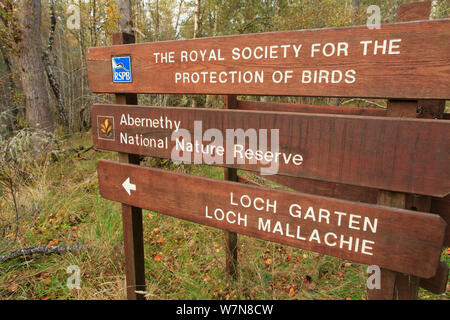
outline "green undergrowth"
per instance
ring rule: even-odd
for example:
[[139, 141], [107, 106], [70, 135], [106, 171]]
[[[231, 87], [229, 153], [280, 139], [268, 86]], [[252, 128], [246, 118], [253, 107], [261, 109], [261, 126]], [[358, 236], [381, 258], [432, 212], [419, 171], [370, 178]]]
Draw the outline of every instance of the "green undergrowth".
[[[80, 251], [27, 258], [17, 258], [0, 264], [0, 299], [126, 299], [121, 211], [120, 204], [104, 199], [99, 196], [96, 163], [101, 158], [117, 160], [117, 153], [88, 149], [92, 145], [90, 133], [74, 136], [63, 142], [62, 149], [66, 151], [50, 162], [36, 180], [27, 181], [17, 192], [20, 215], [20, 220], [14, 220], [15, 208], [12, 196], [5, 188], [0, 190], [0, 224], [5, 244], [11, 244], [1, 255], [22, 248], [40, 245], [67, 245], [78, 243], [83, 246]], [[355, 300], [366, 299], [366, 266], [348, 261], [240, 235], [238, 241], [238, 280], [228, 279], [225, 269], [224, 231], [143, 210], [146, 278], [146, 295], [148, 299], [322, 299]], [[165, 169], [219, 179], [223, 179], [223, 169], [210, 166], [191, 165], [177, 166], [167, 161], [159, 161]], [[66, 271], [71, 266], [78, 266], [81, 277], [80, 289], [68, 289], [67, 282], [71, 274]], [[435, 295], [420, 289], [420, 299], [449, 299], [449, 291], [441, 295]], [[282, 188], [274, 183], [262, 182], [267, 187]], [[156, 160], [145, 160], [144, 165], [153, 165]], [[441, 258], [450, 262], [445, 250]], [[246, 174], [250, 180], [255, 178]], [[7, 225], [8, 221], [15, 224]]]

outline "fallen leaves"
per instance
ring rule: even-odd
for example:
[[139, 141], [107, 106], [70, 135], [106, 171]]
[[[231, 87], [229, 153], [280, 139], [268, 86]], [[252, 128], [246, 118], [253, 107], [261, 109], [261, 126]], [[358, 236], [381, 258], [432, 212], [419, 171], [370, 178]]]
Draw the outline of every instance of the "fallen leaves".
[[40, 277], [38, 279], [39, 281], [43, 281], [41, 282], [45, 284], [49, 284], [51, 283], [50, 274], [46, 272], [41, 272]]
[[153, 259], [154, 261], [158, 262], [162, 260], [163, 256], [161, 254], [157, 254]]
[[289, 295], [292, 297], [294, 296], [295, 292], [294, 288], [292, 286], [289, 291]]
[[56, 239], [52, 239], [54, 240], [49, 241], [47, 245], [49, 246], [53, 246], [58, 244], [60, 242]]
[[18, 290], [18, 286], [17, 283], [13, 282], [8, 286], [8, 289], [7, 289], [9, 293], [14, 293]]

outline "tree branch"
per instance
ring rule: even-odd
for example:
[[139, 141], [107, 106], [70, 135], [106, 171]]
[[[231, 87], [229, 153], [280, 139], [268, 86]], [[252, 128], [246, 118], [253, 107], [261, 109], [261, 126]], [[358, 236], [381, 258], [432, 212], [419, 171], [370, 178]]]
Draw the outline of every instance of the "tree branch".
[[56, 253], [59, 254], [81, 250], [82, 245], [77, 243], [76, 244], [65, 246], [60, 245], [58, 246], [52, 246], [42, 245], [25, 248], [23, 248], [2, 256], [0, 256], [0, 263], [8, 261], [16, 258], [23, 257], [29, 257], [36, 254], [43, 254], [47, 255]]

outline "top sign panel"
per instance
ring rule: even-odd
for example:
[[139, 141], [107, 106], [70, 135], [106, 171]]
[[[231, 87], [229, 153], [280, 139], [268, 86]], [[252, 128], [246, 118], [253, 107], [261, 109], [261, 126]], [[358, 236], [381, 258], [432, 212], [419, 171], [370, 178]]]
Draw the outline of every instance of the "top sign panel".
[[[190, 40], [137, 44], [92, 48], [88, 50], [87, 61], [90, 88], [95, 93], [166, 93], [211, 94], [275, 95], [324, 96], [348, 97], [450, 99], [450, 18], [441, 20], [410, 22], [384, 25], [379, 29], [370, 30], [364, 26], [241, 35]], [[118, 56], [130, 56], [133, 82], [113, 83], [111, 59]]]

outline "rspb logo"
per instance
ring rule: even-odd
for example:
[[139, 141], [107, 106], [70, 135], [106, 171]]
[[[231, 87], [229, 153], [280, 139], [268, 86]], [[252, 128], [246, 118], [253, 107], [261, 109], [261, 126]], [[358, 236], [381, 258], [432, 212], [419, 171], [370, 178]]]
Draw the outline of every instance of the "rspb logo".
[[113, 81], [115, 83], [128, 83], [132, 82], [131, 69], [131, 60], [130, 56], [122, 56], [118, 57], [112, 57], [112, 61]]

